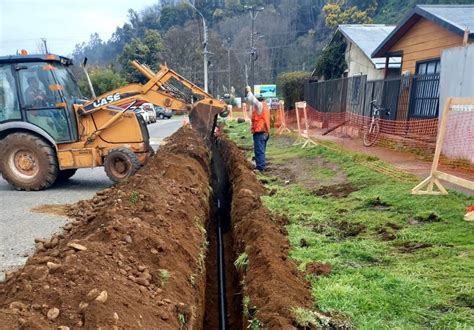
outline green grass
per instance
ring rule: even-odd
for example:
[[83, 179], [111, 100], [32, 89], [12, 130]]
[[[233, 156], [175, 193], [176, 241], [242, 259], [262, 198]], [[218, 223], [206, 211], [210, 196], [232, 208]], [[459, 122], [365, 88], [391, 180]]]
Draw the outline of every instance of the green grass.
[[319, 169], [315, 169], [312, 171], [312, 175], [318, 178], [330, 178], [336, 175], [336, 171], [332, 169], [328, 168], [317, 168]]
[[[349, 317], [354, 327], [368, 329], [402, 329], [445, 328], [474, 329], [473, 303], [474, 299], [474, 225], [462, 220], [466, 207], [474, 203], [473, 197], [452, 191], [446, 196], [414, 196], [409, 193], [417, 181], [403, 181], [380, 174], [360, 164], [361, 159], [371, 161], [367, 157], [320, 147], [305, 149], [293, 146], [284, 139], [271, 137], [266, 153], [272, 164], [283, 164], [297, 158], [322, 157], [328, 161], [336, 164], [346, 173], [349, 184], [358, 189], [345, 198], [317, 196], [297, 184], [286, 184], [280, 180], [263, 175], [258, 175], [274, 193], [270, 196], [262, 197], [269, 210], [287, 215], [289, 219], [288, 230], [291, 246], [290, 257], [299, 263], [299, 269], [304, 270], [308, 262], [323, 262], [332, 264], [332, 273], [324, 277], [308, 276], [315, 300], [322, 311], [336, 311]], [[247, 123], [239, 124], [232, 122], [229, 126], [229, 136], [241, 146], [252, 147], [252, 142]], [[440, 222], [428, 222], [414, 225], [409, 223], [412, 219], [426, 218], [431, 212], [440, 217]], [[316, 178], [325, 177], [329, 179], [336, 174], [333, 170], [320, 168], [310, 172]], [[403, 253], [400, 246], [408, 242], [412, 244], [424, 243], [432, 246]], [[395, 240], [383, 241], [379, 233], [382, 227], [396, 235]], [[346, 227], [363, 228], [357, 236], [347, 234]], [[389, 205], [378, 210], [374, 205], [375, 201]], [[393, 224], [400, 226], [399, 231], [386, 225]]]
[[256, 315], [256, 310], [255, 306], [251, 305], [251, 304], [249, 296], [243, 296], [242, 302], [243, 312], [244, 317], [246, 318], [248, 323], [247, 325], [247, 329], [256, 330], [260, 330], [262, 325], [260, 321], [256, 318], [255, 313]]
[[135, 191], [132, 191], [130, 194], [130, 195], [129, 199], [132, 204], [136, 204], [139, 200], [139, 192]]
[[185, 329], [186, 323], [186, 315], [182, 314], [183, 313], [178, 313], [178, 315], [177, 316], [180, 329]]
[[241, 270], [245, 271], [247, 269], [248, 265], [248, 254], [245, 252], [244, 252], [240, 254], [234, 262], [234, 264], [237, 270]]
[[292, 308], [292, 311], [295, 317], [295, 321], [298, 326], [303, 329], [310, 328], [315, 328], [328, 327], [331, 325], [330, 321], [330, 317], [327, 317], [315, 311], [310, 310], [299, 307], [295, 307], [297, 308]]
[[171, 275], [169, 271], [165, 269], [159, 269], [160, 281], [161, 288], [162, 287], [164, 287], [168, 281]]

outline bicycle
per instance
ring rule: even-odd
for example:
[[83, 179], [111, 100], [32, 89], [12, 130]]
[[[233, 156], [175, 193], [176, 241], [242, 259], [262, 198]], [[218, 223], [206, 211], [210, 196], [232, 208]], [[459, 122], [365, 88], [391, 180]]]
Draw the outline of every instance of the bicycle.
[[386, 114], [390, 114], [390, 111], [385, 109], [380, 106], [375, 104], [376, 100], [372, 100], [370, 103], [372, 110], [371, 120], [368, 128], [365, 132], [363, 138], [363, 142], [364, 146], [369, 147], [374, 145], [377, 141], [380, 131], [380, 117], [382, 111], [386, 111]]

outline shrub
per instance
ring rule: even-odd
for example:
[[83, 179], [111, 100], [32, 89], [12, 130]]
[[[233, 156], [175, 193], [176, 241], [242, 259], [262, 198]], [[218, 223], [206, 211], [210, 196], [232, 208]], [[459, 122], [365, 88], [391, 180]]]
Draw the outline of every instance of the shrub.
[[318, 57], [315, 70], [315, 74], [327, 80], [340, 78], [344, 72], [347, 68], [347, 65], [345, 61], [345, 57], [346, 43], [343, 38], [340, 32], [338, 32], [329, 45], [324, 48], [320, 56]]
[[277, 78], [277, 90], [279, 90], [285, 102], [286, 108], [293, 108], [296, 101], [303, 101], [304, 93], [304, 85], [308, 80], [311, 74], [307, 72], [297, 71], [295, 72], [291, 72], [280, 74]]

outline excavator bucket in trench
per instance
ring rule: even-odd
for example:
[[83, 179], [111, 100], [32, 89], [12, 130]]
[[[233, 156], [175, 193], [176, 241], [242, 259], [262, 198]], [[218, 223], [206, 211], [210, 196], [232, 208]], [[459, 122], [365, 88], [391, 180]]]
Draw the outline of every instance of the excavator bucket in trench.
[[198, 104], [194, 106], [189, 115], [190, 120], [192, 127], [196, 129], [200, 133], [203, 138], [208, 139], [212, 136], [216, 123], [218, 114], [222, 117], [226, 117], [226, 111], [221, 108], [223, 107], [218, 107], [207, 104]]

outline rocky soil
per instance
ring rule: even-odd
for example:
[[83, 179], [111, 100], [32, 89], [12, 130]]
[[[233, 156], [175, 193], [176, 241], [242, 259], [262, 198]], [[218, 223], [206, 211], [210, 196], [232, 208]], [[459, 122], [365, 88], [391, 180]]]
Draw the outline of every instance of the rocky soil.
[[57, 328], [64, 329], [81, 327], [90, 328], [201, 328], [204, 308], [206, 237], [205, 228], [210, 206], [209, 168], [209, 151], [195, 131], [188, 129], [181, 129], [171, 137], [167, 145], [132, 178], [112, 188], [101, 191], [91, 200], [80, 202], [70, 208], [69, 212], [76, 220], [73, 224], [67, 225], [63, 234], [57, 235], [48, 240], [37, 240], [36, 252], [21, 269], [8, 275], [6, 283], [0, 284], [0, 323], [3, 328]]

